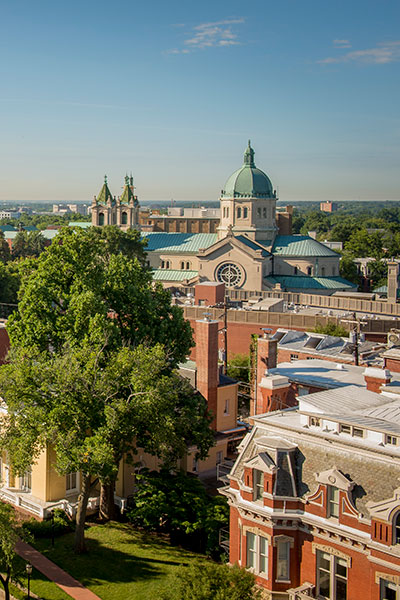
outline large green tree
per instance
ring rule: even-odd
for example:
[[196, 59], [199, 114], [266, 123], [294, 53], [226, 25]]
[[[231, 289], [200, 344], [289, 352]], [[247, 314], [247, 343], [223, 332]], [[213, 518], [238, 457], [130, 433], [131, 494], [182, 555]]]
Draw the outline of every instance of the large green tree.
[[46, 245], [45, 239], [40, 231], [32, 231], [28, 232], [23, 230], [18, 232], [13, 243], [12, 252], [12, 258], [38, 257], [43, 251]]
[[204, 458], [213, 442], [205, 401], [187, 382], [171, 371], [169, 356], [160, 344], [149, 348], [138, 346], [134, 349], [125, 347], [108, 353], [105, 361], [104, 346], [91, 347], [86, 344], [81, 348], [68, 348], [52, 355], [15, 351], [8, 364], [0, 368], [0, 388], [6, 400], [7, 412], [3, 415], [1, 423], [2, 430], [1, 447], [8, 452], [13, 469], [18, 473], [24, 472], [49, 443], [54, 448], [58, 473], [81, 472], [81, 489], [78, 506], [75, 548], [78, 553], [84, 551], [84, 525], [88, 501], [93, 487], [98, 480], [113, 492], [120, 462], [123, 456], [133, 457], [138, 447], [149, 453], [157, 456], [168, 465], [172, 465], [183, 456], [189, 445], [197, 445], [199, 458]]
[[[33, 365], [59, 359], [65, 362], [65, 352], [69, 353], [69, 360], [85, 366], [85, 361], [78, 351], [93, 352], [94, 347], [101, 348], [96, 364], [99, 370], [113, 369], [116, 374], [120, 358], [119, 351], [124, 348], [133, 350], [143, 343], [147, 348], [159, 343], [168, 359], [165, 366], [170, 376], [174, 367], [185, 358], [192, 344], [191, 325], [185, 321], [181, 309], [171, 305], [169, 292], [154, 282], [147, 263], [144, 246], [137, 231], [122, 232], [114, 227], [62, 230], [53, 243], [35, 262], [35, 267], [22, 280], [18, 310], [9, 320], [9, 330], [12, 346], [17, 350], [9, 368], [15, 368], [15, 380], [23, 370], [23, 357], [31, 356]], [[106, 515], [111, 513], [115, 471], [101, 471], [103, 510]], [[118, 429], [111, 435], [115, 443], [113, 456], [114, 466], [118, 464], [126, 442]], [[191, 396], [183, 385], [176, 384], [180, 403], [191, 403]], [[3, 379], [4, 394], [8, 404], [13, 380], [10, 375], [8, 383]], [[156, 453], [158, 439], [149, 437], [146, 444]], [[188, 422], [178, 421], [182, 433], [192, 425]], [[82, 394], [79, 410], [84, 410], [84, 404], [91, 399]], [[143, 423], [143, 436], [149, 425]], [[116, 448], [118, 440], [123, 440], [120, 447]], [[75, 396], [79, 397], [79, 389], [75, 389]], [[176, 436], [177, 448], [181, 449]]]

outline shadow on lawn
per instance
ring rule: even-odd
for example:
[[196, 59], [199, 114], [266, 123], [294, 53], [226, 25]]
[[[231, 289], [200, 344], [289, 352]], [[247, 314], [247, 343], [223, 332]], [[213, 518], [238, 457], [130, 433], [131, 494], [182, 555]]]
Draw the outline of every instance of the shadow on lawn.
[[[168, 567], [187, 565], [185, 551], [180, 552], [175, 548], [149, 534], [133, 531], [129, 528], [124, 528], [122, 532], [123, 536], [132, 537], [132, 542], [121, 538], [115, 543], [112, 538], [112, 531], [110, 531], [110, 546], [106, 546], [104, 541], [88, 536], [86, 541], [88, 553], [77, 556], [73, 554], [73, 535], [69, 534], [57, 539], [55, 550], [44, 548], [42, 544], [40, 550], [51, 560], [57, 564], [85, 586], [100, 585], [116, 583], [131, 583], [137, 581], [153, 580], [167, 575]], [[105, 528], [121, 531], [121, 527], [108, 524]], [[145, 556], [140, 555], [141, 548], [144, 552]], [[127, 551], [120, 549], [126, 545]]]

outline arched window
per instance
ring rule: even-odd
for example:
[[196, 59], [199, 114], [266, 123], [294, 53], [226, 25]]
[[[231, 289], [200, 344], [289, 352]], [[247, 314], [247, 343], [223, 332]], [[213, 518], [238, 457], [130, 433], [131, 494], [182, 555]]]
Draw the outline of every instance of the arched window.
[[161, 268], [164, 269], [165, 267], [165, 262], [163, 259], [161, 262]]
[[307, 275], [311, 276], [312, 274], [312, 268], [313, 267], [309, 266], [307, 268]]
[[263, 209], [263, 218], [267, 218], [267, 209], [265, 206]]
[[245, 207], [243, 209], [243, 218], [245, 218], [245, 220], [248, 216], [248, 209], [249, 208]]
[[325, 275], [325, 267], [321, 267], [321, 276], [324, 277]]
[[400, 544], [400, 511], [396, 516], [394, 522], [393, 532], [394, 534], [394, 544]]
[[103, 226], [104, 224], [105, 218], [104, 213], [99, 213], [99, 226]]
[[296, 265], [294, 268], [294, 275], [297, 275], [298, 273], [298, 268]]
[[186, 269], [189, 270], [190, 270], [190, 262], [186, 262]]
[[257, 217], [261, 218], [261, 209], [259, 206], [257, 209]]
[[237, 209], [237, 218], [241, 218], [241, 209], [239, 206]]
[[229, 218], [229, 207], [227, 207], [226, 210], [226, 217]]
[[128, 216], [126, 212], [123, 212], [122, 215], [121, 221], [122, 225], [126, 225], [128, 221]]
[[185, 265], [184, 261], [181, 261], [180, 266], [181, 266], [181, 270], [184, 270], [185, 269]]
[[169, 269], [170, 267], [170, 261], [166, 261], [166, 269]]

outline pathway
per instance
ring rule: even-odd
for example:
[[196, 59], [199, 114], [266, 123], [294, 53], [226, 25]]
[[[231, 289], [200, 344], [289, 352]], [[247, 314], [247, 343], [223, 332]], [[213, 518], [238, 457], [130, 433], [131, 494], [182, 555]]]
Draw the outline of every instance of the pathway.
[[28, 544], [19, 540], [16, 546], [16, 552], [23, 558], [31, 563], [34, 567], [57, 585], [75, 600], [101, 600], [100, 598], [67, 573]]

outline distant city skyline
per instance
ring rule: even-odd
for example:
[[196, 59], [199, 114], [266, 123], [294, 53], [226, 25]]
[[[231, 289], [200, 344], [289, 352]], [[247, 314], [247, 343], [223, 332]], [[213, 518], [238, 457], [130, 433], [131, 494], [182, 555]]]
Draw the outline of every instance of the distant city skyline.
[[121, 194], [125, 173], [132, 173], [140, 202], [175, 200], [193, 202], [217, 201], [227, 177], [241, 165], [248, 138], [252, 139], [256, 165], [267, 173], [283, 202], [335, 200], [399, 200], [400, 124], [399, 114], [400, 8], [396, 0], [323, 3], [317, 0], [254, 1], [248, 6], [237, 0], [195, 3], [174, 0], [138, 4], [124, 0], [57, 3], [41, 0], [36, 4], [23, 0], [2, 5], [0, 77], [0, 201], [91, 201], [107, 175], [112, 194]]

